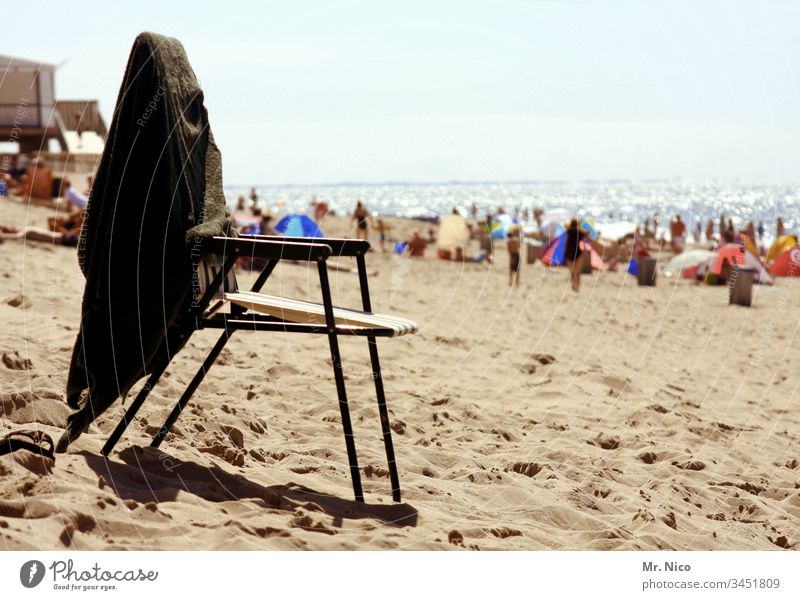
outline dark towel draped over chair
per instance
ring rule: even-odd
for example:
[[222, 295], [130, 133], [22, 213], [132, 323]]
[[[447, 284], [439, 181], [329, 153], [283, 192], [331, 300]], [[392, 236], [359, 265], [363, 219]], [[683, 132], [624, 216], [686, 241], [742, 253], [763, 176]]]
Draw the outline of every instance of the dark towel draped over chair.
[[230, 233], [230, 215], [226, 207], [222, 187], [221, 158], [210, 130], [203, 94], [180, 41], [150, 33], [138, 35], [130, 55], [101, 162], [96, 175], [79, 244], [79, 263], [86, 279], [80, 329], [73, 352], [67, 387], [67, 402], [75, 411], [69, 418], [67, 432], [58, 446], [61, 451], [93, 420], [156, 366], [167, 363], [183, 344], [182, 328], [177, 321], [193, 298], [193, 268], [202, 239]]

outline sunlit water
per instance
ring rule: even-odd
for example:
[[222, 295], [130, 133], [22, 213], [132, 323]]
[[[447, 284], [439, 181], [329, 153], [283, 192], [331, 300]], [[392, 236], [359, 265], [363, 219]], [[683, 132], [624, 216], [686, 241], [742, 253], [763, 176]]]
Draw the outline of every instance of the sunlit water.
[[[350, 214], [358, 200], [363, 201], [374, 215], [428, 218], [447, 214], [455, 207], [465, 216], [470, 216], [472, 204], [476, 205], [479, 215], [496, 212], [500, 208], [511, 214], [540, 207], [558, 221], [570, 215], [593, 218], [605, 235], [613, 237], [630, 229], [634, 223], [657, 215], [661, 225], [666, 226], [673, 215], [680, 213], [691, 232], [699, 219], [704, 225], [709, 218], [718, 221], [720, 214], [732, 218], [735, 225], [744, 227], [750, 219], [756, 224], [763, 222], [767, 237], [773, 237], [776, 217], [783, 217], [787, 230], [796, 232], [800, 223], [800, 186], [784, 184], [773, 185], [739, 184], [687, 184], [664, 182], [637, 183], [621, 182], [541, 183], [527, 183], [360, 184], [305, 186], [256, 186], [261, 207], [275, 214], [290, 212], [310, 213], [312, 196], [324, 201], [338, 214]], [[239, 194], [249, 196], [250, 186], [227, 186], [226, 195], [232, 207]]]

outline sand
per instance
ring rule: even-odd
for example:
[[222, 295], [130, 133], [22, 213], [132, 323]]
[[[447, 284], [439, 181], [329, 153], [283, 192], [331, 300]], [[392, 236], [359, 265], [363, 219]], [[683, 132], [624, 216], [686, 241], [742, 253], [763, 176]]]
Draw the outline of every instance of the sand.
[[[23, 451], [0, 458], [0, 548], [18, 549], [617, 549], [776, 550], [800, 544], [800, 451], [796, 377], [799, 281], [779, 280], [774, 287], [758, 289], [752, 309], [728, 306], [726, 290], [661, 278], [656, 288], [641, 288], [624, 272], [584, 275], [579, 295], [570, 291], [566, 270], [525, 265], [519, 289], [507, 287], [507, 253], [500, 247], [495, 266], [409, 259], [376, 251], [368, 256], [375, 309], [416, 319], [421, 329], [416, 336], [379, 341], [403, 494], [402, 504], [392, 504], [365, 341], [341, 340], [367, 504], [354, 503], [325, 337], [238, 332], [159, 451], [146, 447], [217, 335], [211, 330], [196, 333], [107, 461], [99, 450], [122, 412], [120, 401], [51, 466]], [[57, 438], [68, 412], [62, 394], [77, 328], [83, 283], [73, 248], [10, 241], [0, 244], [0, 409], [0, 434], [18, 428], [38, 428]], [[265, 292], [319, 298], [314, 273], [299, 265], [280, 266]], [[49, 210], [3, 199], [0, 222], [42, 225]], [[358, 305], [356, 276], [341, 271], [333, 279], [338, 303]], [[350, 226], [344, 218], [325, 224], [329, 234], [346, 234]], [[399, 234], [428, 225], [395, 222]]]

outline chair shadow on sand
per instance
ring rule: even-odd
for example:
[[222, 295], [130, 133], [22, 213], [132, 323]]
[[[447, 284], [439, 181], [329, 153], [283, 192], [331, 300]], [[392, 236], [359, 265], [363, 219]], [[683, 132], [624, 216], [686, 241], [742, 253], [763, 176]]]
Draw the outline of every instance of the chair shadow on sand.
[[131, 499], [141, 503], [175, 501], [179, 492], [188, 493], [211, 502], [224, 502], [238, 500], [260, 501], [264, 508], [292, 512], [298, 508], [325, 513], [333, 518], [333, 526], [340, 528], [344, 520], [375, 519], [393, 527], [417, 526], [418, 511], [407, 503], [387, 504], [367, 504], [326, 494], [295, 484], [265, 486], [249, 480], [241, 475], [228, 473], [214, 465], [204, 465], [179, 459], [161, 450], [148, 447], [133, 446], [118, 453], [121, 462], [88, 452], [80, 452], [91, 469], [105, 479], [121, 500]]

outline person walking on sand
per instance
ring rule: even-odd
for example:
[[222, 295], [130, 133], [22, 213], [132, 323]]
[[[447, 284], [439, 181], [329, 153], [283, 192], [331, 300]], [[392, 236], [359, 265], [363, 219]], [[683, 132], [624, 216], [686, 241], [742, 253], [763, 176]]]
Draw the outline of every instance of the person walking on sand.
[[365, 205], [360, 201], [358, 201], [353, 214], [353, 219], [356, 223], [356, 238], [368, 241], [369, 237], [368, 220], [369, 214]]
[[706, 239], [708, 243], [714, 243], [714, 221], [711, 219], [709, 219], [706, 228], [705, 233]]
[[786, 232], [784, 223], [782, 218], [778, 217], [776, 221], [776, 239], [781, 237], [785, 235]]
[[483, 222], [479, 227], [479, 241], [481, 250], [485, 253], [485, 258], [488, 264], [493, 264], [493, 243], [491, 231], [492, 216], [487, 214]]
[[380, 241], [381, 249], [382, 253], [386, 253], [386, 247], [385, 245], [388, 238], [388, 232], [390, 228], [389, 226], [385, 224], [383, 220], [379, 218], [376, 223], [374, 227], [377, 232], [378, 232]]
[[520, 248], [521, 250], [520, 232], [519, 227], [515, 226], [508, 230], [507, 249], [509, 256], [509, 286], [515, 285], [519, 285], [519, 278], [521, 259]]
[[251, 203], [250, 210], [255, 216], [255, 211], [259, 206], [259, 197], [255, 188], [252, 187], [249, 195]]
[[573, 291], [578, 292], [580, 284], [580, 277], [582, 269], [582, 257], [581, 242], [584, 237], [584, 233], [580, 230], [576, 219], [572, 219], [566, 232], [564, 259], [567, 267], [570, 271], [570, 277]]

